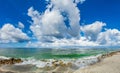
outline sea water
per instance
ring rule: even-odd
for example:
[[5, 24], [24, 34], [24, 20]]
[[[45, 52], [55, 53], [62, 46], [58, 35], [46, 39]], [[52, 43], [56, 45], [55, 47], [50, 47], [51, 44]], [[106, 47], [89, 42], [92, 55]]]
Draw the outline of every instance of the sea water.
[[77, 48], [61, 48], [63, 49], [59, 48], [55, 49], [57, 48], [1, 48], [0, 51], [0, 56], [10, 57], [19, 58], [28, 58], [43, 59], [61, 59], [65, 58], [69, 59], [74, 58], [80, 58], [94, 55], [106, 53], [117, 49], [108, 49], [100, 48], [96, 49], [95, 48], [93, 49], [92, 49], [88, 48], [90, 49], [82, 48], [84, 49], [80, 48], [75, 49]]

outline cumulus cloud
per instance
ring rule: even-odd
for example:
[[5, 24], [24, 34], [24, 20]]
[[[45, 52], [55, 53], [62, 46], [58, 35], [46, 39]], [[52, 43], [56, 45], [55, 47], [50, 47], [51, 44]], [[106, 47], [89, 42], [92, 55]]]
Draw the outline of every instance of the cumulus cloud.
[[[23, 23], [19, 22], [18, 23], [18, 28], [15, 27], [11, 24], [4, 24], [2, 28], [0, 28], [0, 43], [18, 42], [22, 42], [30, 40], [27, 45], [27, 47], [48, 47], [48, 48], [52, 47], [56, 47], [75, 46], [107, 46], [105, 45], [110, 46], [120, 45], [120, 31], [116, 29], [108, 29], [104, 31], [101, 30], [106, 26], [106, 25], [107, 24], [99, 21], [95, 21], [94, 23], [85, 25], [84, 26], [80, 26], [80, 11], [77, 6], [78, 3], [82, 3], [86, 1], [84, 0], [46, 0], [48, 3], [47, 7], [46, 5], [46, 10], [42, 13], [41, 13], [33, 8], [34, 7], [30, 7], [27, 14], [31, 17], [32, 21], [31, 20], [30, 30], [28, 30], [28, 34], [29, 34], [33, 33], [33, 37], [31, 39], [33, 39], [37, 42], [34, 42], [29, 38], [26, 33], [22, 32], [22, 30], [25, 27]], [[85, 36], [81, 36], [80, 33], [81, 31], [84, 35]], [[37, 41], [36, 40], [37, 38]]]
[[29, 40], [29, 37], [18, 28], [16, 28], [11, 24], [7, 23], [9, 24], [4, 24], [4, 25], [0, 30], [0, 43], [4, 43], [13, 42], [21, 42]]
[[24, 24], [22, 22], [18, 22], [18, 26], [21, 30], [22, 29], [24, 28]]
[[98, 21], [94, 22], [94, 23], [83, 26], [81, 26], [81, 29], [84, 34], [86, 38], [92, 41], [96, 41], [97, 38], [99, 33], [100, 33], [103, 28], [103, 26], [106, 26], [106, 24], [102, 22]]
[[85, 2], [87, 0], [74, 0], [76, 4], [77, 3], [81, 3], [81, 4]]
[[[109, 29], [103, 32], [102, 30], [105, 25], [106, 27], [106, 23], [105, 23], [98, 21], [93, 22], [95, 23], [84, 25], [85, 26], [80, 26], [79, 21], [80, 23], [80, 11], [77, 6], [78, 3], [82, 3], [86, 0], [46, 0], [48, 3], [47, 7], [46, 5], [46, 10], [42, 13], [39, 12], [32, 7], [31, 6], [28, 10], [28, 16], [32, 17], [30, 18], [32, 19], [30, 28], [33, 34], [38, 40], [37, 42], [32, 42], [32, 41], [27, 44], [27, 46], [38, 47], [50, 47], [74, 46], [94, 46], [109, 45], [113, 45], [120, 44], [120, 31], [116, 29]], [[80, 36], [80, 32], [81, 32], [85, 35], [84, 36]], [[47, 41], [48, 42], [43, 42], [43, 41]], [[67, 24], [66, 22], [67, 20]]]
[[69, 23], [70, 29], [68, 29], [68, 33], [73, 36], [75, 37], [79, 35], [80, 29], [79, 23], [80, 19], [80, 12], [78, 8], [76, 3], [75, 3], [71, 0], [51, 0], [51, 2], [54, 6], [54, 9], [59, 9], [61, 13], [64, 12], [62, 13], [66, 13], [67, 17], [67, 18], [69, 21]]
[[[61, 16], [58, 10], [48, 11], [45, 12], [44, 15], [39, 15], [39, 13], [38, 12], [33, 10], [33, 8], [30, 8], [28, 11], [28, 15], [31, 16], [33, 16], [32, 18], [34, 22], [33, 23], [30, 27], [30, 28], [34, 34], [39, 40], [44, 39], [42, 40], [47, 39], [54, 37], [58, 37], [56, 38], [63, 37], [66, 30], [66, 27], [64, 23], [64, 18], [63, 20], [62, 14]], [[37, 14], [35, 14], [37, 16], [34, 16], [34, 15], [35, 11]], [[52, 40], [51, 38], [50, 40]]]
[[38, 41], [40, 42], [30, 42], [25, 46], [30, 47], [44, 47], [49, 48], [54, 47], [58, 48], [63, 47], [74, 47], [79, 46], [77, 47], [82, 46], [99, 46], [99, 44], [95, 42], [87, 40], [85, 37], [81, 37], [80, 39], [74, 39], [76, 38], [68, 39], [57, 39], [53, 42], [51, 43], [47, 42], [43, 42], [45, 43]]
[[[32, 20], [32, 26], [31, 24], [30, 28], [32, 31], [35, 37], [37, 37], [38, 40], [45, 40], [43, 39], [48, 40], [46, 39], [50, 40], [48, 39], [52, 40], [52, 38], [64, 38], [73, 37], [77, 37], [79, 36], [80, 28], [79, 22], [80, 20], [80, 15], [79, 11], [80, 12], [78, 8], [76, 3], [75, 3], [71, 0], [50, 0], [50, 4], [46, 6], [48, 7], [47, 8], [44, 13], [40, 14], [42, 13], [40, 13], [32, 7], [28, 9], [28, 16], [30, 16]], [[67, 19], [69, 23], [65, 23], [65, 22]], [[65, 16], [64, 17], [64, 12], [67, 15]], [[70, 26], [68, 29], [68, 25]]]
[[98, 35], [97, 42], [102, 45], [114, 46], [117, 45], [115, 46], [119, 45], [120, 45], [120, 31], [116, 29], [108, 29], [104, 32], [102, 32]]

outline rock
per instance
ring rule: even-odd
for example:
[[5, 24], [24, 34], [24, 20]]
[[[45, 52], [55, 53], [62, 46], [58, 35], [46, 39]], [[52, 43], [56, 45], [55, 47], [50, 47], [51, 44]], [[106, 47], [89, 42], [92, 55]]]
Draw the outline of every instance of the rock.
[[53, 67], [55, 67], [59, 66], [59, 64], [55, 64], [54, 62]]
[[66, 64], [62, 61], [60, 61], [59, 64], [61, 66], [66, 66]]
[[57, 60], [56, 60], [51, 63], [53, 64], [58, 62], [58, 60]]
[[44, 59], [40, 61], [46, 62], [48, 61]]
[[9, 59], [4, 59], [0, 60], [0, 65], [10, 64], [14, 64], [24, 62], [20, 59], [11, 58]]
[[67, 64], [68, 67], [71, 67], [72, 65], [71, 61], [70, 63], [69, 61]]

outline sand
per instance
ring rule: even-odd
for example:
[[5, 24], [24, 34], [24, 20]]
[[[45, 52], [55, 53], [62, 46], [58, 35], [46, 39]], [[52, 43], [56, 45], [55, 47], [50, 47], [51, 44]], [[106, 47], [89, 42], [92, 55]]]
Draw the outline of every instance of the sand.
[[120, 53], [119, 52], [117, 53], [112, 56], [105, 58], [101, 61], [100, 62], [93, 65], [87, 67], [83, 69], [79, 69], [74, 72], [75, 73], [120, 73]]
[[76, 67], [72, 68], [67, 66], [62, 66], [62, 65], [57, 67], [53, 69], [49, 68], [51, 69], [49, 71], [48, 68], [44, 69], [39, 69], [32, 65], [22, 65], [18, 66], [14, 65], [6, 65], [0, 66], [0, 73], [120, 73], [120, 51], [118, 52], [114, 52], [100, 56], [100, 61], [97, 63], [89, 66], [82, 69], [73, 69]]

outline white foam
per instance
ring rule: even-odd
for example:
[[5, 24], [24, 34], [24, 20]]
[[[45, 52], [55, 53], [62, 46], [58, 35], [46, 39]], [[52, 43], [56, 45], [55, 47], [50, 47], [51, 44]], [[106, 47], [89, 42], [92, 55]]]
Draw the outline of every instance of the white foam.
[[[61, 61], [65, 64], [66, 64], [70, 62], [71, 63], [79, 68], [83, 68], [87, 66], [98, 62], [98, 61], [97, 57], [101, 55], [96, 55], [98, 56], [84, 57], [86, 58], [74, 59], [61, 59]], [[25, 59], [22, 59], [25, 61], [23, 62], [15, 65], [26, 65], [30, 64], [34, 65], [39, 68], [44, 68], [42, 67], [50, 66], [51, 67], [52, 66], [52, 62], [56, 61], [53, 59], [49, 59], [45, 60], [47, 61], [37, 60], [33, 58], [29, 58]], [[58, 62], [60, 61], [59, 59]]]
[[28, 58], [27, 60], [23, 59], [25, 60], [21, 63], [15, 65], [28, 65], [29, 64], [34, 65], [39, 68], [42, 68], [46, 66], [52, 66], [52, 61], [50, 61], [50, 60], [46, 62], [39, 60], [37, 60], [33, 58]]
[[73, 63], [80, 68], [83, 68], [87, 66], [98, 62], [97, 56], [92, 56], [91, 57], [81, 58], [83, 59], [78, 59]]
[[10, 57], [0, 56], [0, 59], [10, 59]]

